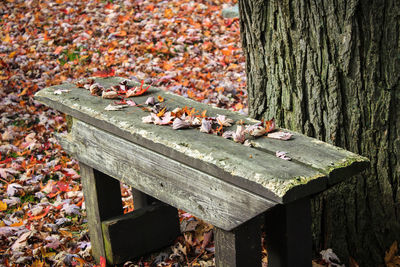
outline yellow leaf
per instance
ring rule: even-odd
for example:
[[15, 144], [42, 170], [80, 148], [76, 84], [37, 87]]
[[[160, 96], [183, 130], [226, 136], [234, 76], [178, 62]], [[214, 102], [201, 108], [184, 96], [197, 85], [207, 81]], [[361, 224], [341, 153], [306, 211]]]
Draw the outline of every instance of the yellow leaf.
[[47, 253], [46, 248], [42, 247], [40, 249], [43, 259], [44, 258], [54, 257], [56, 254], [55, 252], [48, 252]]
[[43, 267], [45, 263], [39, 259], [35, 260], [32, 264], [31, 267]]
[[8, 33], [5, 37], [5, 39], [4, 37], [2, 41], [6, 43], [9, 43], [10, 41], [10, 37]]
[[161, 111], [156, 114], [158, 115], [156, 116], [161, 117], [165, 114], [166, 108], [165, 106]]
[[7, 204], [4, 202], [0, 201], [0, 211], [5, 211], [7, 208]]

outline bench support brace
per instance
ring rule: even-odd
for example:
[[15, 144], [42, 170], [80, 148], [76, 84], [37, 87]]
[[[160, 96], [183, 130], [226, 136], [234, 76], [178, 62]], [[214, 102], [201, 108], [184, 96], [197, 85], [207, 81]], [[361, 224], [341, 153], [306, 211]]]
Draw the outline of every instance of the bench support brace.
[[284, 205], [278, 205], [272, 208], [265, 213], [265, 222], [266, 240], [268, 255], [268, 266], [273, 267], [310, 267], [312, 263], [312, 254], [311, 211], [310, 198], [304, 198]]

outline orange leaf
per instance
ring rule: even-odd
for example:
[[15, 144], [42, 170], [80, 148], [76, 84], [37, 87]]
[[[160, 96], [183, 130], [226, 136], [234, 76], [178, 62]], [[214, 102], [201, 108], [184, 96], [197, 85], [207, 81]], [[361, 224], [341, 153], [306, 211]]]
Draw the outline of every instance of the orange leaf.
[[119, 37], [123, 37], [127, 35], [127, 32], [123, 30], [119, 32], [114, 34], [115, 36]]
[[13, 58], [16, 54], [18, 52], [14, 51], [9, 54], [9, 58]]
[[167, 19], [168, 17], [168, 19], [173, 17], [173, 11], [170, 9], [166, 9], [164, 13], [164, 15]]
[[162, 96], [158, 95], [158, 97], [157, 97], [159, 102], [164, 102], [164, 98]]
[[191, 90], [188, 90], [187, 93], [189, 98], [193, 98], [192, 99], [196, 97], [195, 93]]
[[22, 92], [18, 95], [19, 97], [25, 95], [28, 91], [28, 87], [25, 87]]
[[12, 227], [18, 227], [24, 225], [23, 220], [21, 220], [17, 222], [10, 225]]
[[149, 11], [153, 11], [155, 7], [153, 4], [151, 4], [145, 7], [145, 9]]
[[169, 62], [164, 62], [163, 67], [165, 70], [170, 71], [174, 66], [174, 64]]
[[81, 258], [77, 257], [74, 257], [74, 260], [78, 262], [80, 264], [77, 266], [85, 266], [85, 265], [87, 262]]
[[7, 210], [7, 204], [4, 202], [0, 201], [0, 211], [4, 211]]
[[237, 110], [235, 111], [240, 110], [244, 108], [244, 105], [240, 103], [237, 103], [234, 107], [234, 109]]
[[265, 122], [265, 128], [267, 133], [269, 133], [275, 130], [275, 122], [273, 117], [272, 119]]
[[161, 111], [156, 114], [158, 115], [156, 116], [161, 117], [165, 114], [166, 108], [165, 106]]
[[54, 53], [55, 55], [59, 55], [63, 49], [63, 46], [59, 46], [55, 49]]
[[222, 54], [226, 56], [230, 56], [231, 54], [231, 50], [227, 49], [223, 49], [222, 51], [221, 49]]
[[72, 233], [69, 232], [65, 230], [59, 230], [60, 233], [64, 236], [71, 237], [72, 238], [73, 237]]

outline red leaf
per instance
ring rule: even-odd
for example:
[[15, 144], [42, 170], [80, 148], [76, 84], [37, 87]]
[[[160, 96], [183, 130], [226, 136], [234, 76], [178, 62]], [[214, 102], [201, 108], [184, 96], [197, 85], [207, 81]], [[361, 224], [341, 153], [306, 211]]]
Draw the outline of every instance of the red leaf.
[[61, 165], [57, 165], [54, 167], [54, 171], [57, 171], [61, 169], [63, 167]]
[[63, 192], [65, 192], [69, 191], [69, 185], [66, 183], [62, 181], [58, 181], [57, 184], [58, 189]]
[[273, 117], [271, 120], [265, 121], [265, 129], [267, 133], [269, 133], [275, 130], [275, 121]]
[[113, 69], [109, 69], [111, 70], [99, 71], [98, 71], [94, 73], [93, 74], [94, 77], [101, 77], [103, 78], [115, 76], [115, 70]]
[[40, 215], [35, 216], [31, 217], [29, 217], [29, 220], [37, 220], [41, 219], [47, 215], [50, 209], [50, 206], [47, 206], [44, 212]]
[[100, 267], [106, 267], [106, 259], [102, 256], [100, 256]]

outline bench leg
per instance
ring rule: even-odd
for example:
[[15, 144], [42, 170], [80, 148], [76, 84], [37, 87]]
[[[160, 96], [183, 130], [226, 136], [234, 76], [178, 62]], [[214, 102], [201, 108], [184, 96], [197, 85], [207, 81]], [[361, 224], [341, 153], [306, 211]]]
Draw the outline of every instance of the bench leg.
[[268, 267], [310, 267], [312, 264], [312, 249], [311, 216], [311, 206], [309, 197], [284, 205], [279, 205], [267, 211], [265, 215], [265, 222], [266, 238], [268, 257]]
[[215, 259], [216, 267], [247, 267], [251, 266], [254, 267], [261, 266], [261, 225], [263, 222], [263, 215], [256, 217], [249, 221], [230, 231], [226, 231], [218, 228], [215, 229]]
[[113, 178], [92, 168], [84, 163], [80, 162], [81, 177], [88, 222], [89, 232], [92, 248], [92, 254], [96, 261], [99, 262], [100, 256], [106, 257], [105, 252], [103, 235], [101, 226], [101, 222], [109, 218], [123, 214], [120, 186], [120, 182]]

